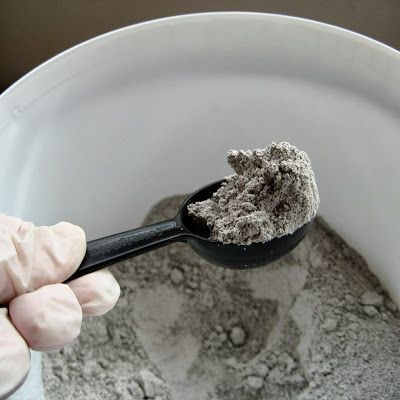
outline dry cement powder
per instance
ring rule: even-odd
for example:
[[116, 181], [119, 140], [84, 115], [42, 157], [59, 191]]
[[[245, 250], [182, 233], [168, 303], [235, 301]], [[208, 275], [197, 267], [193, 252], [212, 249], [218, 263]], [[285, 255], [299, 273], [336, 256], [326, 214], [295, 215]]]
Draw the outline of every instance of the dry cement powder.
[[[400, 314], [360, 255], [343, 242], [320, 218], [316, 218], [310, 232], [298, 247], [284, 258], [266, 267], [244, 271], [227, 270], [212, 265], [201, 259], [185, 244], [175, 244], [121, 263], [112, 269], [122, 286], [122, 297], [115, 309], [103, 317], [85, 319], [81, 336], [75, 343], [57, 352], [44, 355], [44, 377], [47, 399], [102, 400], [112, 399], [203, 400], [323, 400], [338, 399], [357, 400], [400, 399]], [[173, 216], [182, 200], [179, 196], [162, 201], [151, 210], [145, 223], [156, 222]]]
[[228, 162], [236, 174], [229, 176], [211, 198], [188, 206], [189, 214], [193, 217], [206, 221], [211, 233], [210, 238], [227, 244], [232, 243], [246, 245], [256, 242], [265, 242], [277, 237], [290, 234], [311, 220], [316, 214], [319, 203], [319, 197], [314, 175], [308, 155], [287, 142], [273, 143], [265, 149], [247, 150], [232, 150], [228, 152]]

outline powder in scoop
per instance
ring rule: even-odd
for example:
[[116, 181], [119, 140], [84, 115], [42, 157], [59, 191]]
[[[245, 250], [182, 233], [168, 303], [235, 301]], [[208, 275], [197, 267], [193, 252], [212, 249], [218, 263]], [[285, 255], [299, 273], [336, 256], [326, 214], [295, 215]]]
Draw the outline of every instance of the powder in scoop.
[[265, 242], [274, 238], [290, 234], [311, 220], [316, 214], [319, 204], [319, 197], [316, 183], [310, 160], [307, 154], [286, 142], [273, 143], [264, 149], [229, 151], [227, 159], [236, 174], [227, 177], [221, 187], [213, 194], [212, 198], [192, 204], [188, 206], [189, 216], [205, 221], [210, 231], [210, 238], [226, 244], [232, 243], [243, 245], [259, 242]]

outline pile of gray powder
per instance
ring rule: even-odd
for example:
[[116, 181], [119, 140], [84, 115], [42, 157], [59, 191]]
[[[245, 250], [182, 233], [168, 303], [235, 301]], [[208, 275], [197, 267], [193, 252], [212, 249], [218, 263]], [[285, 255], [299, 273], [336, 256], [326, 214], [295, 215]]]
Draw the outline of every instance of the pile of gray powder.
[[287, 142], [273, 143], [265, 149], [229, 151], [227, 159], [235, 174], [226, 178], [221, 187], [213, 194], [212, 198], [192, 204], [188, 206], [189, 216], [205, 221], [210, 231], [210, 238], [226, 244], [231, 243], [245, 245], [257, 242], [265, 242], [274, 238], [290, 234], [311, 220], [316, 214], [319, 204], [319, 197], [314, 175], [308, 155]]
[[[44, 378], [47, 400], [104, 400], [132, 399], [177, 400], [394, 400], [400, 398], [400, 314], [361, 256], [347, 245], [321, 218], [317, 217], [305, 238], [296, 249], [279, 261], [259, 269], [240, 271], [223, 269], [210, 264], [196, 255], [189, 246], [181, 243], [171, 245], [120, 263], [113, 270], [122, 287], [122, 296], [115, 309], [102, 318], [85, 318], [81, 336], [71, 345], [57, 352], [44, 354]], [[144, 223], [157, 222], [174, 216], [183, 198], [178, 196], [161, 201], [150, 212]]]

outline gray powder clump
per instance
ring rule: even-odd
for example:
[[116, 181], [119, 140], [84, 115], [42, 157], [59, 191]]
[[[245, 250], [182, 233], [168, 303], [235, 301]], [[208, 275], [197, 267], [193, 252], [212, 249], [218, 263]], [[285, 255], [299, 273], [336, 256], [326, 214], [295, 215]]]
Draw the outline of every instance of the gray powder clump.
[[[397, 308], [361, 256], [347, 245], [320, 217], [316, 217], [306, 237], [289, 255], [267, 266], [253, 270], [237, 271], [217, 267], [200, 258], [188, 245], [177, 243], [120, 263], [111, 269], [121, 284], [121, 298], [114, 309], [103, 317], [85, 319], [80, 337], [72, 344], [59, 351], [44, 354], [44, 378], [47, 400], [151, 400], [400, 400], [400, 316]], [[175, 215], [184, 197], [178, 196], [160, 201], [144, 220], [146, 224], [168, 219]]]
[[189, 215], [200, 220], [205, 220], [211, 233], [209, 238], [227, 244], [231, 243], [245, 245], [257, 242], [263, 242], [292, 233], [309, 221], [315, 216], [319, 205], [319, 197], [316, 183], [310, 160], [307, 154], [286, 142], [273, 143], [265, 149], [242, 151], [232, 150], [228, 152], [228, 162], [236, 174], [227, 177], [223, 184], [214, 194], [211, 199], [195, 203], [188, 206]]

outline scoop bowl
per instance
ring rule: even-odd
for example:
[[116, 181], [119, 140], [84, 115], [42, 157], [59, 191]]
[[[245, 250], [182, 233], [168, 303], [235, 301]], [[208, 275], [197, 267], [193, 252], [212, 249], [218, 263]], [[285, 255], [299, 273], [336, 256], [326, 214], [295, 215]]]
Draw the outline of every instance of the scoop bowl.
[[264, 243], [255, 243], [248, 245], [225, 244], [209, 239], [210, 232], [205, 224], [200, 223], [191, 217], [188, 212], [188, 205], [193, 203], [211, 198], [225, 180], [220, 180], [203, 187], [187, 197], [182, 204], [176, 217], [172, 219], [101, 238], [88, 242], [86, 254], [81, 264], [77, 270], [68, 280], [69, 281], [121, 261], [175, 242], [187, 242], [197, 254], [211, 263], [225, 268], [238, 269], [247, 269], [266, 265], [284, 256], [297, 246], [307, 233], [312, 221], [304, 225], [291, 234], [276, 238]]

